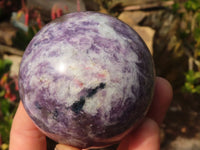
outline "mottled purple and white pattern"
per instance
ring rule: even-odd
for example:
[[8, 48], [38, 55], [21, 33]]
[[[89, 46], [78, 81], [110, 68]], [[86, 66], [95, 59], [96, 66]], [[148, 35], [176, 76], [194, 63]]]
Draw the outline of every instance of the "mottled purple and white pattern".
[[152, 58], [146, 46], [136, 32], [127, 25], [113, 17], [98, 13], [90, 12], [79, 12], [66, 15], [47, 25], [35, 36], [28, 46], [24, 54], [21, 64], [19, 78], [20, 95], [25, 108], [28, 113], [37, 126], [45, 132], [49, 136], [58, 142], [82, 148], [93, 147], [99, 147], [111, 144], [121, 139], [129, 129], [133, 128], [145, 115], [151, 101], [154, 83], [154, 71]]

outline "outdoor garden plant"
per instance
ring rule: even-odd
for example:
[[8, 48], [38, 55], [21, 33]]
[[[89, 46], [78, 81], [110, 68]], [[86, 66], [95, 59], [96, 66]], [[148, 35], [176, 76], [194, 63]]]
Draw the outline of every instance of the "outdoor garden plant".
[[19, 99], [18, 92], [18, 88], [17, 77], [11, 77], [9, 72], [11, 67], [12, 63], [11, 61], [7, 60], [0, 59], [0, 146], [2, 150], [7, 149], [8, 147], [10, 130], [12, 122]]

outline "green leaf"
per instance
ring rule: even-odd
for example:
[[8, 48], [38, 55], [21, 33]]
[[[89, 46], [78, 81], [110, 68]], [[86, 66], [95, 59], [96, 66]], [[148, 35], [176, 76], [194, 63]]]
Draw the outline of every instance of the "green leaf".
[[[9, 136], [12, 123], [14, 115], [16, 111], [17, 106], [12, 108], [13, 109], [10, 109], [12, 104], [12, 102], [11, 104], [8, 100], [4, 99], [0, 99], [0, 106], [1, 106], [0, 108], [2, 115], [0, 118], [0, 132], [3, 144], [4, 143], [9, 143]], [[15, 106], [14, 104], [13, 106]]]
[[196, 91], [196, 93], [200, 94], [200, 85], [199, 85], [195, 87]]
[[195, 71], [191, 70], [187, 72], [185, 76], [186, 78], [186, 82], [193, 83], [195, 80], [194, 76], [194, 72]]
[[195, 80], [200, 79], [200, 72], [195, 72], [194, 75]]
[[40, 30], [38, 26], [29, 26], [28, 31], [26, 32], [22, 30], [19, 29], [16, 34], [17, 35], [13, 38], [13, 42], [14, 46], [15, 46], [21, 49], [25, 50], [27, 46], [32, 39], [39, 30]]
[[9, 114], [10, 104], [10, 102], [9, 101], [5, 99], [1, 99], [0, 104], [0, 108], [3, 115], [5, 116]]
[[195, 28], [194, 31], [193, 35], [194, 34], [195, 41], [196, 40], [198, 42], [200, 42], [200, 28]]
[[199, 50], [198, 48], [196, 53], [199, 58], [200, 55], [200, 48]]
[[187, 82], [185, 84], [185, 89], [189, 91], [193, 91], [192, 90], [194, 87], [191, 83]]
[[186, 79], [183, 89], [183, 91], [185, 91], [193, 94], [196, 93], [200, 94], [200, 72], [196, 71], [198, 72], [196, 72], [192, 70], [188, 71], [185, 75]]
[[196, 23], [199, 27], [200, 25], [200, 13], [198, 13], [195, 19], [196, 21]]
[[180, 6], [179, 7], [179, 3], [174, 3], [172, 6], [172, 8], [173, 12], [177, 12], [177, 10], [178, 10]]
[[200, 4], [199, 0], [187, 0], [189, 1], [185, 2], [185, 8], [189, 11], [195, 11], [199, 9], [200, 8]]
[[11, 61], [7, 59], [0, 59], [0, 79], [3, 75], [3, 74], [8, 72], [9, 71], [12, 64], [12, 61]]
[[3, 97], [5, 94], [5, 90], [1, 89], [3, 90], [0, 89], [0, 97]]

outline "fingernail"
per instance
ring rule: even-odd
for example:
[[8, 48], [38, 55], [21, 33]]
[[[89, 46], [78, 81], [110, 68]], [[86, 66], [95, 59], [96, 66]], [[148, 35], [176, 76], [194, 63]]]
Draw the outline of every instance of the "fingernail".
[[61, 144], [57, 144], [54, 150], [80, 150], [80, 149], [66, 145]]

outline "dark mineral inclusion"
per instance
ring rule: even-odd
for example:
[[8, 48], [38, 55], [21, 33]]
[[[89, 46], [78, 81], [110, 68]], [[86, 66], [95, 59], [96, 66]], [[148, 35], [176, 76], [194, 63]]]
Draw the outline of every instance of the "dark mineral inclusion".
[[78, 101], [74, 103], [73, 104], [71, 110], [72, 108], [72, 111], [76, 112], [74, 113], [79, 113], [82, 109], [82, 108], [85, 103], [85, 99], [86, 101], [88, 97], [89, 98], [96, 94], [98, 91], [98, 90], [103, 89], [104, 89], [106, 84], [104, 83], [100, 83], [99, 86], [96, 87], [92, 89], [88, 89], [87, 91], [87, 95], [85, 97], [81, 96], [79, 101]]

